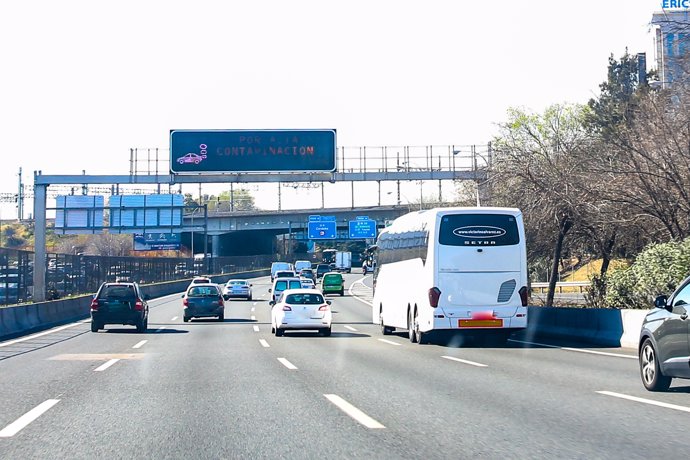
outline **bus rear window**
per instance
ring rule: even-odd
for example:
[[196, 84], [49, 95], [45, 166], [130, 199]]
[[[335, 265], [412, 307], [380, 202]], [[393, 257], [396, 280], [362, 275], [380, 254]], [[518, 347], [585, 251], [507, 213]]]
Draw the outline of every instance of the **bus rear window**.
[[439, 233], [439, 244], [451, 246], [498, 246], [515, 245], [520, 242], [518, 229], [515, 217], [511, 215], [497, 214], [458, 214], [442, 216]]

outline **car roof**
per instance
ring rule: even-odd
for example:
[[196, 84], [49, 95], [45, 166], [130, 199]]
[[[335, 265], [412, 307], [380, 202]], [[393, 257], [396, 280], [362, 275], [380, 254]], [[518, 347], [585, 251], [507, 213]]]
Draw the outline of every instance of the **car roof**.
[[227, 283], [232, 282], [248, 282], [247, 280], [243, 279], [231, 279], [227, 281]]
[[285, 299], [287, 295], [292, 294], [319, 294], [323, 296], [323, 294], [320, 290], [311, 288], [303, 288], [299, 289], [291, 289], [285, 290], [283, 293], [283, 297], [280, 299]]

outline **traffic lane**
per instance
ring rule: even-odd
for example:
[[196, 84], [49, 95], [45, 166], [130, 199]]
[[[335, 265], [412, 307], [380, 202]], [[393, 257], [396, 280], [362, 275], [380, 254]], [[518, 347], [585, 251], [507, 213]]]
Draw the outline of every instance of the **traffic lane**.
[[257, 343], [257, 336], [249, 328], [227, 329], [210, 323], [201, 325], [183, 337], [161, 336], [143, 347], [145, 357], [141, 360], [116, 365], [99, 375], [93, 375], [63, 393], [60, 404], [17, 436], [3, 441], [3, 456], [7, 458], [57, 457], [91, 458], [98, 456], [146, 458], [233, 457], [291, 457], [322, 458], [325, 452], [334, 457], [349, 457], [353, 451], [372, 458], [383, 458], [386, 454], [362, 427], [333, 407], [317, 389], [307, 382], [292, 379], [285, 367]]
[[[391, 346], [379, 341], [347, 339], [347, 334], [326, 338], [316, 338], [305, 333], [295, 333], [271, 342], [273, 353], [284, 355], [305, 374], [307, 380], [326, 385], [339, 381], [345, 397], [356, 401], [389, 429], [399, 424], [404, 432], [403, 438], [416, 437], [415, 430], [421, 425], [434, 433], [431, 439], [422, 437], [416, 441], [453, 449], [459, 434], [473, 436], [477, 439], [502, 439], [499, 446], [489, 444], [469, 453], [484, 455], [488, 452], [515, 455], [514, 446], [523, 444], [537, 432], [546, 434], [516, 456], [543, 455], [567, 457], [584, 454], [597, 457], [603, 452], [623, 452], [628, 456], [657, 455], [654, 439], [664, 431], [661, 427], [651, 432], [638, 420], [664, 418], [676, 427], [677, 443], [663, 449], [668, 454], [682, 446], [683, 413], [613, 399], [596, 393], [597, 385], [587, 385], [588, 356], [576, 356], [585, 363], [582, 369], [575, 368], [557, 356], [562, 351], [543, 349], [508, 349], [478, 350], [489, 364], [485, 369], [441, 359], [440, 347], [415, 346], [401, 341], [400, 346]], [[468, 416], [477, 426], [464, 426], [461, 434], [439, 420], [462, 422]], [[405, 407], [420, 417], [409, 423], [389, 408]], [[604, 357], [602, 367], [616, 366], [614, 358]], [[506, 420], [510, 421], [510, 436], [503, 433]], [[621, 360], [621, 367], [634, 365], [634, 361]], [[637, 439], [632, 447], [626, 445], [629, 436]], [[592, 439], [589, 446], [580, 446], [583, 438]], [[364, 335], [375, 333], [371, 328], [361, 328]], [[532, 360], [524, 364], [524, 355], [531, 355]], [[492, 353], [502, 359], [491, 361]], [[507, 366], [522, 360], [521, 365]]]

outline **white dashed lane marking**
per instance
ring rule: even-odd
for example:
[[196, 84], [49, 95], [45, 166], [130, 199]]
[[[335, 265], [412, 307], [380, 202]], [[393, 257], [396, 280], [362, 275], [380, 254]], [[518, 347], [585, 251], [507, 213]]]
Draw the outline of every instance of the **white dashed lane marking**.
[[0, 431], [0, 438], [12, 437], [47, 411], [60, 401], [56, 399], [50, 399], [40, 404]]

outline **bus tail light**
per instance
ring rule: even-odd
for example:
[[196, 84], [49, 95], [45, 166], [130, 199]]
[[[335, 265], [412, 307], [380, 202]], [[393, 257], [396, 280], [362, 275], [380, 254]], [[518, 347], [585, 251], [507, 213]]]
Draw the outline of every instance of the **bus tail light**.
[[440, 289], [436, 287], [433, 287], [429, 289], [428, 294], [429, 302], [431, 307], [436, 308], [438, 307], [438, 305], [441, 293]]
[[521, 300], [522, 306], [527, 306], [528, 304], [528, 291], [526, 286], [524, 286], [520, 288], [519, 293]]

